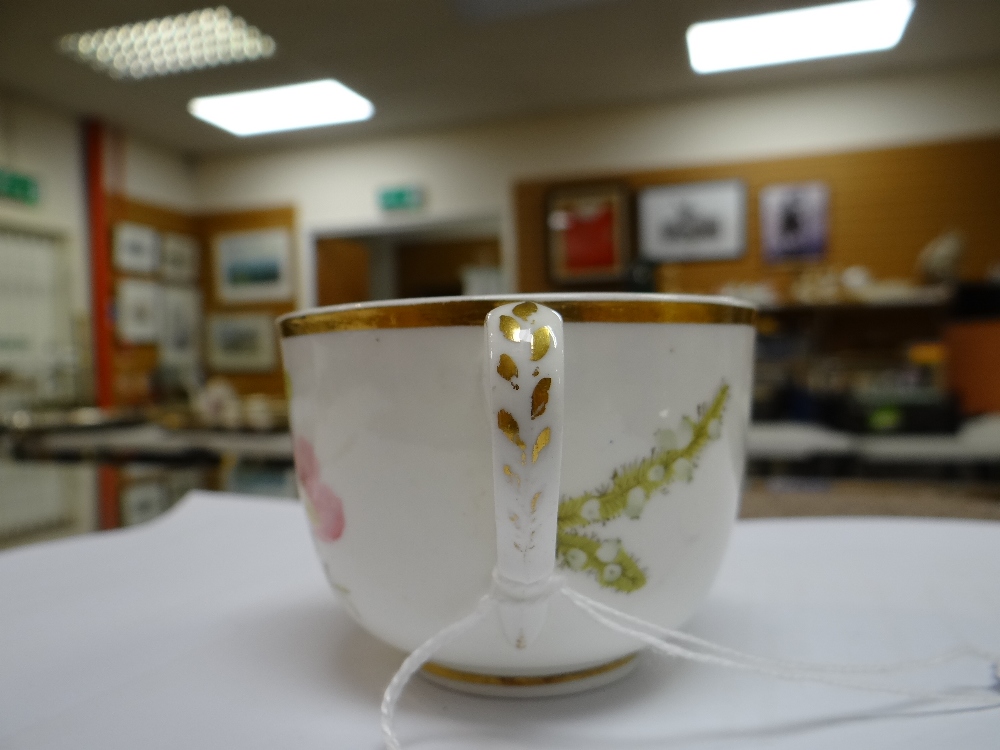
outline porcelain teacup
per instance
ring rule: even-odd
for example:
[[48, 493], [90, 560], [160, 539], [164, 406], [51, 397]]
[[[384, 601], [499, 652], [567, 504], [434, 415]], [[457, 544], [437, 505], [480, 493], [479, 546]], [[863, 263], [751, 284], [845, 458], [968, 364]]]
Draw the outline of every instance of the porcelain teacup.
[[[721, 560], [737, 512], [744, 466], [744, 443], [750, 408], [754, 309], [735, 299], [699, 296], [592, 293], [422, 299], [344, 305], [288, 314], [279, 320], [299, 490], [310, 520], [315, 546], [331, 586], [362, 628], [406, 652], [473, 609], [489, 587], [498, 562], [497, 533], [508, 518], [497, 515], [494, 493], [505, 482], [513, 489], [551, 447], [558, 487], [553, 525], [556, 570], [572, 588], [612, 607], [665, 627], [675, 627], [691, 616], [708, 591]], [[507, 686], [553, 693], [606, 681], [628, 669], [639, 646], [632, 640], [602, 628], [565, 601], [553, 600], [530, 648], [519, 648], [492, 619], [445, 647], [423, 672], [465, 689], [488, 691]], [[512, 303], [494, 335], [530, 338], [523, 361], [504, 361], [491, 347], [484, 326], [492, 310]], [[549, 377], [540, 339], [539, 309], [555, 313], [561, 373]], [[525, 404], [520, 424], [496, 402], [499, 397]], [[551, 417], [561, 432], [561, 445], [549, 444], [541, 423]], [[496, 458], [502, 444], [515, 452], [510, 460]]]

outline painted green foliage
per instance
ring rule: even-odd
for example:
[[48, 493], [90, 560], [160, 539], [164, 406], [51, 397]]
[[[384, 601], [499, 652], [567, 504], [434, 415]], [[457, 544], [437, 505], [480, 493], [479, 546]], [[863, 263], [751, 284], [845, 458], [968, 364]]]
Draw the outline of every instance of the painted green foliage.
[[586, 532], [587, 527], [608, 522], [623, 515], [637, 521], [653, 494], [665, 492], [670, 484], [676, 481], [691, 481], [697, 459], [707, 444], [720, 436], [723, 413], [729, 395], [729, 386], [723, 382], [711, 402], [699, 405], [696, 419], [684, 416], [678, 431], [662, 430], [656, 433], [657, 446], [652, 449], [649, 456], [624, 465], [615, 470], [608, 485], [572, 498], [562, 498], [559, 505], [557, 539], [557, 561], [561, 567], [591, 573], [601, 585], [627, 593], [640, 589], [647, 583], [645, 574], [636, 561], [618, 539], [603, 539], [595, 534]]

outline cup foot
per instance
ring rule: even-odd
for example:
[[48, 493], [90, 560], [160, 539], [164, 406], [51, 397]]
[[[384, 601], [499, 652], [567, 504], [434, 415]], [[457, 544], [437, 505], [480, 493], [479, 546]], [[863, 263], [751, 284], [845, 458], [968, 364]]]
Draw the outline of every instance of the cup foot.
[[527, 698], [569, 695], [603, 686], [622, 678], [635, 668], [637, 652], [610, 662], [586, 669], [547, 675], [491, 675], [457, 670], [432, 662], [425, 665], [420, 672], [423, 677], [434, 684], [464, 693], [492, 697], [515, 698]]

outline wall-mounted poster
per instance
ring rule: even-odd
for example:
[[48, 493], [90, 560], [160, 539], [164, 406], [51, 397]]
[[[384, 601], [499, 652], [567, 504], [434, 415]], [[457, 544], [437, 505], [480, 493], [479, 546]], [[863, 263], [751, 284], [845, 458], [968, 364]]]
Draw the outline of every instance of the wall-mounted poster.
[[162, 291], [161, 302], [161, 320], [162, 328], [160, 341], [159, 360], [161, 364], [172, 368], [189, 369], [197, 367], [200, 352], [201, 298], [200, 292], [194, 287], [165, 286]]
[[117, 336], [121, 342], [131, 344], [153, 344], [158, 342], [160, 337], [160, 320], [161, 286], [156, 282], [133, 279], [122, 279], [117, 282], [116, 289], [115, 316]]
[[113, 235], [113, 263], [115, 268], [120, 271], [138, 273], [156, 273], [160, 260], [160, 244], [161, 240], [159, 232], [149, 226], [128, 222], [120, 222], [115, 225]]
[[622, 185], [607, 185], [565, 188], [554, 191], [548, 196], [547, 209], [549, 269], [552, 281], [558, 284], [598, 283], [621, 280], [625, 275], [630, 254], [628, 235], [630, 225], [628, 211], [629, 204], [627, 191]]
[[741, 180], [726, 180], [650, 187], [642, 191], [638, 198], [640, 253], [647, 260], [665, 262], [723, 260], [740, 258], [746, 250], [746, 186]]
[[764, 258], [771, 262], [822, 258], [828, 246], [828, 220], [829, 190], [826, 184], [818, 182], [770, 185], [760, 191], [761, 234]]
[[198, 277], [199, 265], [199, 249], [197, 240], [192, 236], [173, 233], [167, 233], [163, 236], [160, 272], [163, 279], [167, 281], [189, 283], [196, 281]]
[[246, 303], [290, 300], [293, 296], [293, 287], [291, 261], [291, 238], [288, 229], [271, 229], [219, 234], [214, 239], [214, 253], [217, 297], [224, 303]]
[[208, 317], [207, 361], [210, 369], [219, 372], [268, 372], [277, 368], [276, 335], [273, 316], [266, 314], [215, 314]]

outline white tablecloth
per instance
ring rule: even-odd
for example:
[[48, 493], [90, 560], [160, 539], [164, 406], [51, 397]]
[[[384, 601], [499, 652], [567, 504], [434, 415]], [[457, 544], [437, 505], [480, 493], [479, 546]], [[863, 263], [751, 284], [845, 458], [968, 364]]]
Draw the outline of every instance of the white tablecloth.
[[[0, 552], [0, 748], [82, 750], [377, 749], [379, 696], [402, 656], [355, 626], [328, 588], [312, 551], [301, 509], [296, 503], [194, 492], [166, 517], [144, 526]], [[830, 661], [880, 661], [917, 658], [967, 643], [1000, 652], [1000, 523], [887, 519], [749, 520], [738, 524], [717, 584], [688, 630], [723, 643], [771, 656]], [[1000, 748], [1000, 711], [941, 712], [913, 719], [887, 715], [898, 699], [822, 686], [787, 682], [645, 655], [632, 675], [613, 685], [571, 697], [518, 701], [466, 697], [416, 679], [401, 703], [398, 728], [405, 745], [412, 748], [658, 749], [663, 748], [984, 748]], [[985, 666], [966, 662], [941, 671], [954, 684], [989, 684]]]

